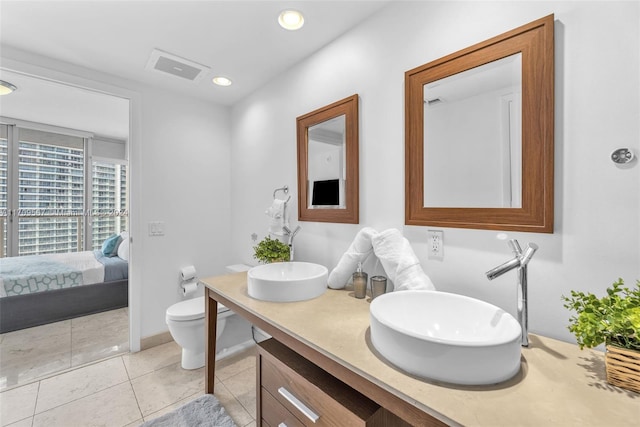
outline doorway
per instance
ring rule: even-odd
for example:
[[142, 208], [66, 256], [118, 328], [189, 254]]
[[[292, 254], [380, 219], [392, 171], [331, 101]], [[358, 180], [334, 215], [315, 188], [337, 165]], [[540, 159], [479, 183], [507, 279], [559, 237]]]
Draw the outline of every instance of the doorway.
[[[2, 99], [4, 125], [25, 129], [22, 135], [70, 135], [81, 140], [81, 160], [65, 174], [63, 164], [71, 165], [73, 154], [62, 152], [70, 148], [44, 140], [37, 141], [34, 149], [28, 154], [25, 146], [33, 141], [20, 141], [4, 154], [19, 159], [7, 174], [13, 174], [5, 182], [13, 185], [4, 191], [2, 239], [3, 255], [27, 255], [27, 232], [21, 234], [27, 223], [45, 222], [43, 210], [45, 205], [34, 205], [35, 210], [30, 212], [21, 203], [34, 198], [28, 193], [33, 193], [38, 200], [54, 199], [57, 204], [47, 205], [55, 233], [49, 233], [49, 246], [40, 238], [40, 252], [56, 252], [55, 247], [64, 240], [78, 251], [92, 252], [98, 249], [107, 234], [129, 231], [133, 222], [129, 216], [131, 168], [129, 164], [131, 148], [131, 94], [116, 88], [110, 93], [102, 83], [83, 81], [69, 76], [68, 81], [62, 81], [57, 74], [55, 81], [46, 72], [37, 77], [30, 73], [2, 69], [0, 77], [18, 86], [18, 91]], [[26, 384], [53, 374], [125, 352], [139, 350], [139, 341], [130, 331], [138, 329], [132, 315], [132, 285], [128, 286], [129, 301], [126, 307], [100, 309], [84, 315], [0, 334], [0, 391]], [[80, 192], [84, 194], [80, 212], [60, 203], [62, 197]], [[106, 188], [112, 188], [122, 203], [102, 210]], [[110, 183], [102, 187], [97, 186], [98, 175], [104, 182], [110, 171], [117, 188]], [[76, 223], [64, 237], [58, 232], [65, 227], [64, 221]], [[49, 183], [37, 176], [44, 176], [46, 167], [52, 167]], [[82, 177], [73, 181], [68, 175], [82, 168]], [[38, 166], [39, 173], [31, 173], [29, 161]], [[43, 226], [31, 235], [46, 236]], [[28, 214], [39, 215], [41, 218], [24, 218]], [[132, 269], [130, 261], [125, 269], [130, 273]], [[7, 293], [3, 285], [0, 296]], [[65, 210], [64, 215], [55, 209]], [[61, 164], [46, 164], [57, 161]]]

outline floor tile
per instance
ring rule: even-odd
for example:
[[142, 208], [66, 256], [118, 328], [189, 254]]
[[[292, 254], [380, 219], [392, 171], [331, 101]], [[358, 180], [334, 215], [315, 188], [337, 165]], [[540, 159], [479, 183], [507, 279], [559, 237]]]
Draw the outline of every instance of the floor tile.
[[124, 308], [106, 312], [7, 333], [0, 335], [0, 390], [4, 390], [58, 373], [80, 365], [104, 359], [113, 355], [128, 352], [128, 309]]
[[84, 427], [103, 426], [122, 427], [142, 418], [130, 382], [121, 384], [52, 409], [35, 415], [33, 427], [59, 427], [80, 426]]
[[0, 393], [0, 425], [4, 426], [32, 416], [34, 415], [39, 384], [40, 383], [36, 382], [31, 384], [19, 387]]
[[224, 386], [228, 389], [254, 419], [256, 418], [256, 368], [252, 367], [243, 371], [238, 374], [223, 381]]
[[123, 355], [123, 360], [130, 378], [136, 378], [154, 371], [180, 362], [181, 360], [181, 347], [176, 343], [172, 341], [137, 353], [130, 353]]
[[50, 378], [41, 381], [38, 396], [36, 408], [36, 413], [40, 413], [50, 409], [90, 395], [118, 384], [128, 381], [128, 377], [123, 363], [121, 357], [116, 357], [111, 359], [81, 368]]
[[6, 427], [31, 427], [33, 422], [33, 417], [29, 417], [29, 418], [24, 419], [15, 423], [9, 425]]
[[71, 347], [72, 351], [71, 360], [72, 366], [77, 366], [119, 354], [129, 352], [129, 323], [128, 312], [123, 308], [81, 317], [71, 320]]
[[229, 415], [238, 426], [244, 426], [252, 422], [255, 419], [251, 415], [245, 408], [224, 385], [225, 384], [221, 383], [216, 385], [215, 392], [214, 394], [223, 406]]
[[144, 417], [144, 421], [146, 422], [153, 419], [157, 418], [178, 408], [199, 397], [205, 394], [203, 389], [202, 391], [188, 397], [168, 406], [150, 414]]
[[4, 334], [2, 345], [0, 349], [0, 389], [4, 389], [29, 382], [41, 377], [70, 368], [71, 348], [71, 326], [69, 320], [36, 327], [25, 329]]
[[215, 374], [217, 378], [224, 382], [227, 379], [247, 369], [256, 367], [256, 349], [255, 346], [242, 352], [216, 362], [216, 370]]
[[[0, 417], [2, 427], [61, 426], [98, 426], [137, 427], [145, 420], [153, 419], [175, 409], [204, 394], [204, 369], [184, 370], [180, 367], [181, 349], [174, 341], [137, 353], [125, 354], [65, 372], [22, 387], [12, 384], [10, 389], [0, 393], [1, 412]], [[76, 362], [106, 355], [98, 349], [97, 341], [92, 341], [92, 330], [106, 338], [122, 329], [128, 334], [128, 320], [118, 323], [127, 318], [127, 310], [115, 311], [109, 314], [103, 313], [69, 321], [2, 335], [2, 358], [7, 355], [12, 364], [0, 359], [1, 372], [11, 373], [10, 369], [20, 360], [19, 354], [39, 354], [43, 348], [53, 350], [39, 359], [26, 358], [31, 362], [40, 363], [37, 372], [48, 372], [43, 367], [48, 365], [60, 350], [60, 340], [68, 344], [69, 348], [62, 371], [70, 369], [71, 352]], [[215, 394], [239, 427], [255, 427], [255, 347], [216, 362]], [[6, 386], [12, 380], [0, 377]], [[35, 342], [44, 343], [44, 347], [31, 345]]]
[[204, 368], [193, 370], [185, 370], [181, 368], [180, 362], [134, 379], [131, 381], [138, 403], [143, 415], [146, 416], [163, 408], [197, 393], [204, 390]]

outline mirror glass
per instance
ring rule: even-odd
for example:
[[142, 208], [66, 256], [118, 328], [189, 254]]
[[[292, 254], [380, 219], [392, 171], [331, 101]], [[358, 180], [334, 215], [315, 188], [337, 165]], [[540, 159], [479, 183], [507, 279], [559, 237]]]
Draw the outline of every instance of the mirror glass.
[[346, 117], [344, 114], [312, 126], [308, 130], [308, 186], [309, 190], [307, 206], [311, 209], [345, 209], [345, 188], [346, 168], [344, 160], [346, 156], [345, 131]]
[[458, 207], [521, 208], [521, 132], [522, 54], [518, 53], [424, 85], [424, 207]]
[[413, 225], [552, 233], [554, 216], [554, 16], [550, 15], [405, 72], [405, 224]]
[[298, 178], [298, 220], [309, 221], [347, 223], [359, 223], [359, 191], [358, 94], [349, 97], [326, 106], [297, 118]]

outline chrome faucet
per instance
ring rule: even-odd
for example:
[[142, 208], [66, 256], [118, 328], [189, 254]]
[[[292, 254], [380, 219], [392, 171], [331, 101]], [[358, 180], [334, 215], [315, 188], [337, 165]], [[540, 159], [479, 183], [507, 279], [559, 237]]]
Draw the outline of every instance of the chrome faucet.
[[508, 243], [511, 249], [514, 254], [514, 258], [487, 272], [486, 275], [489, 280], [496, 278], [513, 269], [518, 268], [518, 295], [517, 316], [522, 328], [521, 345], [525, 347], [529, 346], [528, 335], [528, 315], [527, 292], [527, 266], [534, 254], [538, 249], [537, 245], [533, 243], [529, 243], [525, 251], [523, 252], [517, 240], [511, 239]]
[[284, 232], [288, 237], [288, 244], [290, 251], [290, 256], [289, 261], [294, 261], [294, 246], [293, 242], [296, 235], [301, 229], [301, 226], [298, 225], [293, 231], [287, 226], [283, 226], [283, 230]]

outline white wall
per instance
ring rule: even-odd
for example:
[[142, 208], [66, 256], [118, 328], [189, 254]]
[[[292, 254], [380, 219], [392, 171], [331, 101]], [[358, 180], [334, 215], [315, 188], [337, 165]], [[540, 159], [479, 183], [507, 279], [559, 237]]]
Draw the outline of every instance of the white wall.
[[[196, 99], [145, 89], [142, 94], [142, 124], [143, 132], [141, 156], [131, 168], [140, 167], [141, 176], [139, 201], [142, 247], [142, 259], [136, 267], [142, 269], [142, 309], [141, 338], [168, 330], [165, 321], [165, 309], [182, 298], [179, 292], [179, 268], [194, 264], [201, 278], [224, 273], [224, 266], [232, 263], [228, 248], [230, 241], [230, 158], [229, 113], [227, 108], [215, 106]], [[165, 235], [160, 237], [148, 236], [147, 224], [153, 221], [165, 222]]]
[[[170, 93], [112, 76], [11, 49], [2, 49], [2, 67], [133, 99], [132, 100], [132, 126], [130, 158], [131, 198], [130, 222], [133, 240], [130, 276], [130, 299], [133, 345], [136, 349], [136, 340], [169, 330], [165, 324], [165, 309], [182, 298], [179, 292], [179, 268], [188, 265], [195, 265], [201, 277], [221, 274], [232, 259], [229, 253], [230, 237], [230, 144], [229, 109], [175, 93]], [[151, 220], [164, 222], [165, 236], [154, 237], [148, 236], [148, 224]]]
[[452, 102], [446, 102], [429, 107], [425, 106], [424, 125], [428, 132], [425, 136], [425, 155], [424, 198], [426, 202], [425, 206], [434, 207], [505, 207], [503, 176], [505, 169], [505, 162], [511, 163], [510, 158], [502, 156], [508, 143], [503, 136], [508, 135], [509, 124], [499, 120], [503, 117], [501, 97], [504, 91], [492, 91]]
[[325, 224], [305, 222], [295, 241], [297, 258], [333, 267], [356, 233], [363, 226], [400, 228], [410, 240], [425, 269], [440, 290], [462, 293], [492, 302], [515, 314], [515, 272], [489, 282], [483, 272], [511, 258], [506, 242], [496, 240], [496, 231], [444, 229], [444, 261], [427, 260], [426, 227], [404, 227], [404, 110], [403, 87], [404, 71], [555, 12], [556, 61], [555, 208], [555, 234], [509, 233], [523, 244], [533, 241], [541, 247], [530, 265], [530, 330], [573, 342], [566, 328], [569, 313], [562, 307], [561, 296], [573, 288], [600, 293], [620, 276], [632, 284], [640, 277], [640, 168], [637, 161], [628, 169], [617, 168], [608, 157], [612, 150], [626, 145], [640, 154], [640, 133], [639, 4], [632, 2], [394, 2], [364, 23], [236, 105], [232, 112], [232, 211], [233, 259], [252, 263], [251, 232], [264, 236], [268, 224], [263, 212], [270, 203], [273, 188], [288, 184], [296, 198], [296, 117], [358, 92], [360, 99], [360, 225]]
[[309, 139], [308, 148], [308, 180], [311, 182], [318, 180], [323, 180], [338, 179], [342, 178], [342, 166], [341, 161], [342, 147], [337, 145]]

